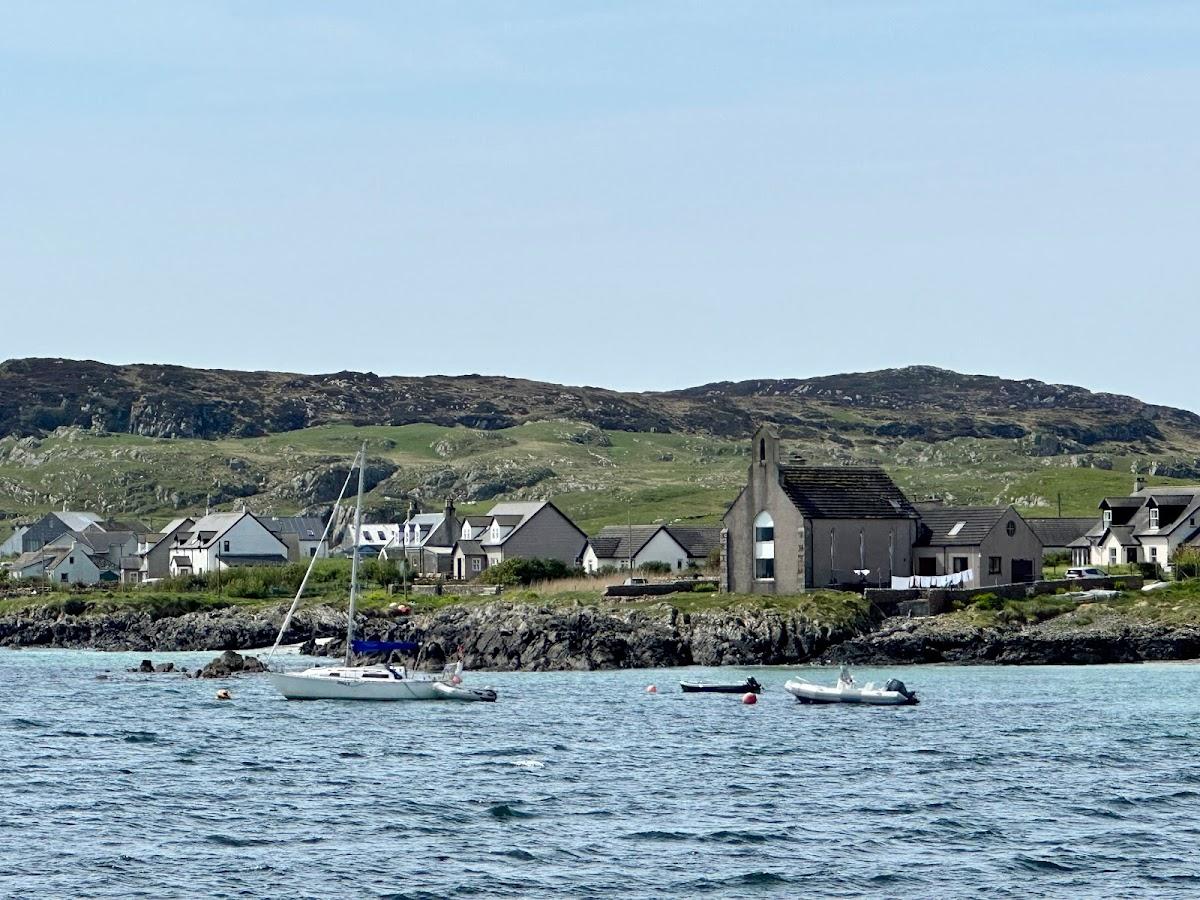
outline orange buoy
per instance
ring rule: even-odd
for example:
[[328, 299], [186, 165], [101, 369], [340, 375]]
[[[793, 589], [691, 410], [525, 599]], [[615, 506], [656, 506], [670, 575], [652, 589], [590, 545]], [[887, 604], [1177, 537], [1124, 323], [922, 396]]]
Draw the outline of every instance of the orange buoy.
[[652, 684], [646, 687], [646, 693], [653, 694], [657, 693], [657, 687]]
[[757, 695], [752, 692], [748, 692], [742, 696], [742, 703], [746, 705], [753, 705], [757, 703]]

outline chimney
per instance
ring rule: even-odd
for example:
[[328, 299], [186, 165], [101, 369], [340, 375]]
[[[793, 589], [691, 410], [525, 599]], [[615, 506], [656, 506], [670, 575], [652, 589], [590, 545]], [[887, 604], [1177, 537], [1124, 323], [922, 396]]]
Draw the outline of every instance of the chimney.
[[1144, 476], [1139, 474], [1135, 476], [1134, 487], [1134, 492], [1136, 493], [1145, 489], [1146, 485], [1146, 480]]

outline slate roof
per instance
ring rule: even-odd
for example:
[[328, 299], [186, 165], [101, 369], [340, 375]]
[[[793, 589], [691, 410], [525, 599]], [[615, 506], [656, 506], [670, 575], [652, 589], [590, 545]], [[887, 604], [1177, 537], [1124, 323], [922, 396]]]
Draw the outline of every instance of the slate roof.
[[1005, 514], [1008, 508], [1000, 506], [978, 507], [957, 507], [938, 505], [918, 505], [920, 524], [918, 530], [917, 546], [974, 546], [980, 544]]
[[627, 559], [631, 556], [635, 557], [641, 550], [659, 531], [663, 530], [664, 525], [648, 525], [622, 526], [605, 526], [599, 534], [589, 540], [598, 559]]
[[291, 517], [265, 517], [260, 520], [268, 529], [277, 534], [298, 534], [302, 540], [319, 540], [323, 534], [325, 526], [320, 517], [310, 516], [295, 516]]
[[466, 556], [483, 556], [487, 554], [479, 541], [469, 540], [459, 540], [456, 545]]
[[901, 491], [880, 467], [861, 467], [805, 466], [789, 464], [779, 466], [780, 484], [794, 504], [806, 517], [819, 519], [860, 518], [917, 518], [918, 514]]
[[709, 553], [720, 545], [721, 526], [673, 525], [668, 525], [668, 530], [688, 553], [689, 557], [700, 558], [708, 557]]
[[1132, 526], [1112, 526], [1108, 529], [1117, 539], [1121, 546], [1130, 547], [1135, 547], [1141, 545], [1134, 535]]
[[[1064, 518], [1054, 517], [1050, 518], [1028, 518], [1026, 521], [1038, 537], [1044, 548], [1067, 547], [1082, 539], [1096, 524], [1095, 517], [1087, 518], [1072, 517]], [[1078, 546], [1087, 546], [1087, 541], [1082, 544], [1074, 544]]]

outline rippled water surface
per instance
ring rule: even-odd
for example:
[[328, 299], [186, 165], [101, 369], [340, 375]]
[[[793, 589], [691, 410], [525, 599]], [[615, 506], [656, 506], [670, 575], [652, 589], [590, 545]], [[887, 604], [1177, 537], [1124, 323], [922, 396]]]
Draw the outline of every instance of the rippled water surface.
[[[860, 680], [898, 675], [924, 697], [916, 708], [806, 707], [781, 691], [789, 670], [666, 670], [599, 673], [471, 675], [501, 690], [499, 704], [416, 704], [288, 703], [263, 678], [232, 681], [233, 703], [216, 702], [216, 683], [124, 673], [141, 655], [22, 650], [0, 653], [0, 895], [133, 897], [776, 896], [1200, 896], [1200, 763], [1197, 759], [1200, 668], [1188, 665], [1057, 668], [921, 668], [857, 671]], [[756, 706], [742, 706], [736, 696], [681, 695], [677, 683], [683, 675], [729, 679], [752, 673], [768, 688]], [[158, 654], [192, 666], [212, 654]], [[808, 670], [808, 677], [834, 680], [832, 671]]]

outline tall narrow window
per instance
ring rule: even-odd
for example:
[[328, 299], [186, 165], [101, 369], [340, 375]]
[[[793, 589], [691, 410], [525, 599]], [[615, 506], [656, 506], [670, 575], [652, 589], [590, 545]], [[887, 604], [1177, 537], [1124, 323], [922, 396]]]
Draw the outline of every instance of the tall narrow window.
[[765, 439], [760, 439], [759, 452], [759, 459], [760, 463], [764, 463], [766, 458]]
[[1159, 511], [1157, 507], [1152, 507], [1149, 511], [1149, 527], [1156, 530], [1159, 526]]
[[1110, 525], [1112, 521], [1112, 509], [1105, 509], [1103, 512], [1103, 524], [1106, 526]]
[[774, 529], [773, 519], [768, 512], [762, 511], [754, 521], [754, 556], [755, 578], [761, 580], [773, 580], [775, 576]]

